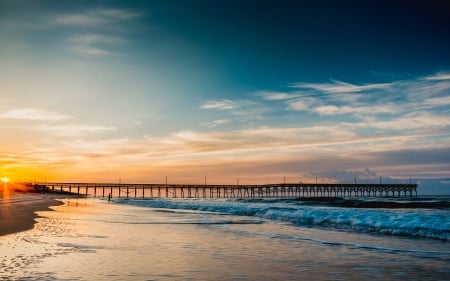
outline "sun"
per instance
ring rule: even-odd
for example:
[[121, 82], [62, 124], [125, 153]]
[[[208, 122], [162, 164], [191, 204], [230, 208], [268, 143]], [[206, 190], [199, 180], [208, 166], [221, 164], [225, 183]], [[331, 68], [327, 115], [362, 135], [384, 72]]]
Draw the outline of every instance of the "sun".
[[9, 178], [5, 177], [2, 177], [1, 180], [3, 183], [8, 183], [9, 182]]

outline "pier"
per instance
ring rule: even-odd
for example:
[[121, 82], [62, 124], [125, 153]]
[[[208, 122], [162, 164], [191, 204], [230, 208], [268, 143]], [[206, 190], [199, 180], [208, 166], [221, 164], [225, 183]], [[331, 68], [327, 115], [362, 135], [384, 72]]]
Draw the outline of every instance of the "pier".
[[68, 193], [84, 197], [119, 198], [126, 198], [130, 199], [135, 198], [145, 199], [158, 198], [192, 198], [203, 199], [236, 198], [260, 199], [267, 198], [326, 198], [349, 197], [408, 197], [417, 196], [417, 184], [349, 184], [317, 183], [313, 184], [301, 183], [290, 183], [255, 185], [205, 185], [167, 184], [126, 184], [120, 183], [116, 184], [106, 183], [58, 183], [36, 183], [30, 184], [34, 189], [41, 192]]

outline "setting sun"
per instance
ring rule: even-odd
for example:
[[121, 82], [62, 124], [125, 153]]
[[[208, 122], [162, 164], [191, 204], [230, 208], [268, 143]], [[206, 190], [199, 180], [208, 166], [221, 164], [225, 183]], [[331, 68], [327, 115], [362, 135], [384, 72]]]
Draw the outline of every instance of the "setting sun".
[[3, 183], [8, 183], [9, 181], [10, 180], [6, 177], [2, 177], [1, 180]]

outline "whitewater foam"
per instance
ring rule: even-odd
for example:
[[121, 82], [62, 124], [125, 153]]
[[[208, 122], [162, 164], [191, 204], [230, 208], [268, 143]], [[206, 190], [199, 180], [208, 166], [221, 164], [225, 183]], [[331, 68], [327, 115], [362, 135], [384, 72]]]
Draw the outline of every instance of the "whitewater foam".
[[234, 200], [184, 200], [169, 199], [137, 200], [115, 199], [117, 203], [156, 208], [216, 212], [242, 216], [252, 216], [268, 220], [288, 222], [298, 226], [315, 227], [330, 227], [344, 230], [391, 235], [418, 237], [446, 240], [450, 240], [450, 229], [449, 210], [405, 209], [370, 209], [333, 207], [296, 204], [292, 202], [241, 202]]

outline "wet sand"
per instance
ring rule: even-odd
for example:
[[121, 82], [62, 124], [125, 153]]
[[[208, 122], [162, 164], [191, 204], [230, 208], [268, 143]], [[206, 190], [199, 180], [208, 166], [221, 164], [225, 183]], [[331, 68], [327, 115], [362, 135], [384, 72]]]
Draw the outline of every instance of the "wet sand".
[[62, 199], [67, 197], [67, 195], [55, 194], [49, 194], [35, 193], [23, 186], [11, 184], [6, 185], [0, 186], [0, 236], [11, 234], [27, 230], [32, 229], [36, 223], [35, 219], [39, 216], [35, 212], [49, 210], [49, 207], [64, 204], [56, 199]]
[[[70, 198], [62, 205], [55, 207], [50, 211], [40, 211], [38, 222], [32, 230], [0, 237], [0, 280], [58, 281], [67, 280], [97, 280], [101, 281], [144, 280], [345, 280], [353, 281], [366, 280], [448, 280], [449, 249], [446, 242], [424, 239], [414, 239], [382, 235], [372, 235], [328, 229], [298, 227], [284, 223], [251, 216], [232, 215], [219, 212], [150, 208], [121, 204], [93, 198]], [[23, 199], [42, 199], [52, 195], [25, 194]]]

